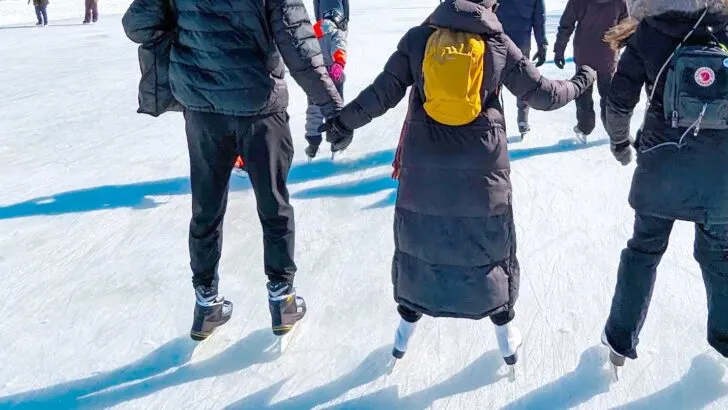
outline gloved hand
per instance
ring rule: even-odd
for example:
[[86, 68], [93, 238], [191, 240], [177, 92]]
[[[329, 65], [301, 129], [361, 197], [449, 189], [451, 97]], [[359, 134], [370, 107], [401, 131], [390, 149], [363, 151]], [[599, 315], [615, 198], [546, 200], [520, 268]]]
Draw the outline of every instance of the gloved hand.
[[331, 143], [331, 150], [333, 153], [345, 150], [350, 145], [353, 140], [353, 130], [348, 129], [345, 125], [342, 124], [338, 116], [337, 115], [326, 120], [326, 122], [318, 128], [318, 132], [322, 133], [326, 132], [326, 138], [327, 142]]
[[334, 82], [338, 84], [342, 82], [344, 74], [344, 66], [341, 64], [337, 62], [338, 63], [334, 63], [331, 67], [330, 66], [328, 71], [329, 75]]
[[535, 67], [539, 67], [543, 65], [546, 61], [548, 48], [548, 44], [542, 44], [544, 45], [540, 45], [538, 50], [534, 56], [533, 55], [532, 61], [535, 61]]
[[565, 59], [563, 55], [556, 55], [554, 59], [554, 63], [559, 69], [563, 69], [565, 66]]
[[632, 148], [633, 140], [630, 136], [628, 139], [618, 142], [610, 141], [610, 149], [616, 160], [620, 162], [624, 166], [628, 165], [632, 160]]

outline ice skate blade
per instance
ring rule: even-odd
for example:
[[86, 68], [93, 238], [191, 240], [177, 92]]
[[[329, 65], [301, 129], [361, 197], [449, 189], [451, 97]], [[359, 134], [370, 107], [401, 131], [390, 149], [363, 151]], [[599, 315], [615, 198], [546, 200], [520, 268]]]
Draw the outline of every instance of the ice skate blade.
[[298, 322], [288, 332], [282, 335], [275, 335], [276, 339], [272, 346], [271, 346], [270, 350], [278, 354], [282, 354], [286, 351], [289, 346], [294, 335], [298, 327]]
[[392, 374], [397, 363], [398, 359], [394, 357], [392, 357], [387, 365], [387, 374], [390, 375]]
[[509, 382], [515, 382], [516, 380], [516, 373], [515, 364], [513, 365], [508, 365], [508, 378]]
[[611, 351], [610, 350], [609, 357], [610, 365], [612, 372], [614, 381], [617, 382], [619, 381], [619, 368], [623, 367], [626, 361], [625, 357], [619, 355]]
[[618, 369], [619, 367], [612, 363], [610, 363], [610, 365], [612, 372], [612, 378], [614, 382], [619, 382], [619, 373]]

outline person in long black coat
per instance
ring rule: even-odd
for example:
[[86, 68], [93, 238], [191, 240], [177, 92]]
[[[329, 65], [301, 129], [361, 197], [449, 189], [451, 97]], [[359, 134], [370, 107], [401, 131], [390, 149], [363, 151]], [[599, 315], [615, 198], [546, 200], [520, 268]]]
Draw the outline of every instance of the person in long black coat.
[[[500, 23], [492, 10], [493, 0], [447, 0], [437, 7], [424, 25], [412, 28], [404, 36], [380, 75], [327, 125], [330, 135], [326, 136], [334, 145], [350, 143], [350, 132], [365, 125], [397, 105], [412, 85], [409, 113], [396, 160], [399, 176], [399, 185], [394, 218], [395, 247], [392, 268], [394, 295], [401, 318], [395, 350], [403, 354], [415, 324], [423, 315], [475, 319], [490, 317], [496, 327], [504, 358], [514, 354], [520, 339], [517, 329], [510, 325], [515, 315], [514, 305], [518, 296], [520, 271], [516, 253], [516, 240], [512, 206], [512, 193], [504, 115], [499, 96], [503, 85], [517, 96], [524, 98], [533, 109], [554, 110], [572, 101], [592, 85], [596, 75], [590, 67], [583, 67], [571, 81], [554, 81], [544, 78], [513, 42], [504, 34]], [[423, 62], [427, 41], [435, 30], [432, 26], [479, 34], [486, 43], [484, 77], [481, 91], [482, 111], [473, 122], [461, 126], [449, 126], [436, 122], [425, 113]]]

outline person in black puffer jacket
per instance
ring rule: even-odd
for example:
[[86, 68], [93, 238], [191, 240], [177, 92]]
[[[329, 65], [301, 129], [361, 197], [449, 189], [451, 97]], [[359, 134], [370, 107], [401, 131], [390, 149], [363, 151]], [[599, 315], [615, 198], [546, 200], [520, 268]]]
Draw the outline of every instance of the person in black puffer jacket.
[[[656, 269], [667, 248], [671, 231], [676, 220], [695, 222], [694, 256], [701, 268], [708, 296], [708, 343], [724, 356], [728, 356], [728, 130], [704, 126], [709, 119], [701, 114], [697, 123], [699, 128], [674, 125], [665, 115], [665, 85], [668, 78], [677, 78], [689, 87], [706, 93], [710, 86], [724, 87], [728, 77], [723, 66], [728, 65], [728, 59], [718, 63], [719, 69], [700, 67], [682, 76], [668, 77], [668, 67], [659, 74], [668, 61], [678, 61], [679, 57], [671, 58], [679, 44], [704, 46], [713, 42], [728, 44], [728, 2], [724, 0], [628, 0], [631, 18], [609, 31], [605, 39], [615, 47], [626, 46], [618, 65], [609, 96], [606, 124], [613, 154], [624, 166], [632, 160], [630, 122], [634, 108], [638, 104], [643, 87], [653, 96], [647, 110], [642, 130], [634, 143], [637, 153], [637, 164], [628, 201], [636, 212], [633, 236], [621, 254], [616, 288], [602, 340], [612, 349], [612, 357], [623, 364], [625, 358], [636, 359], [639, 334], [646, 317], [656, 278]], [[688, 103], [683, 95], [681, 102]], [[692, 35], [685, 37], [694, 28]]]
[[[218, 326], [230, 319], [232, 304], [217, 295], [218, 267], [222, 246], [222, 230], [230, 176], [236, 155], [242, 155], [256, 196], [258, 212], [263, 229], [264, 270], [267, 277], [274, 334], [285, 334], [306, 313], [303, 299], [296, 297], [293, 282], [297, 268], [294, 262], [294, 215], [286, 185], [293, 152], [287, 109], [289, 96], [284, 78], [285, 66], [314, 103], [320, 107], [325, 117], [331, 117], [342, 107], [342, 101], [327, 72], [321, 52], [306, 10], [301, 0], [224, 0], [216, 1], [176, 0], [170, 8], [161, 0], [135, 0], [123, 18], [124, 27], [130, 39], [138, 43], [152, 42], [159, 32], [174, 27], [176, 34], [170, 54], [169, 80], [172, 94], [184, 107], [191, 171], [192, 211], [189, 239], [192, 272], [197, 301], [191, 337], [203, 340]], [[171, 16], [166, 10], [176, 10], [176, 16]]]

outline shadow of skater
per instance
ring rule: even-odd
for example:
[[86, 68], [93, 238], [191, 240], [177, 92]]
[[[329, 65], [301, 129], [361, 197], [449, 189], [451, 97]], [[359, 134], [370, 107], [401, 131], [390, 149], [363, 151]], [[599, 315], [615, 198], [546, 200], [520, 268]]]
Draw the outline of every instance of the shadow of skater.
[[610, 391], [611, 374], [607, 367], [607, 350], [601, 346], [595, 346], [583, 351], [576, 369], [556, 380], [529, 393], [506, 406], [502, 410], [526, 409], [530, 410], [541, 409], [567, 409], [576, 407], [588, 401], [598, 395]]
[[[327, 409], [379, 409], [416, 410], [430, 408], [436, 401], [460, 394], [477, 390], [493, 384], [506, 377], [504, 373], [499, 371], [504, 365], [503, 360], [496, 349], [485, 353], [462, 370], [451, 377], [437, 384], [402, 398], [400, 398], [396, 386], [383, 389], [368, 395], [329, 407]], [[405, 363], [401, 363], [397, 366], [405, 366]]]
[[[328, 197], [348, 197], [363, 196], [385, 191], [389, 191], [388, 195], [380, 201], [366, 207], [365, 209], [377, 209], [392, 206], [396, 203], [398, 182], [392, 179], [389, 174], [338, 184], [306, 189], [292, 194], [292, 198], [303, 199], [310, 199]], [[564, 139], [555, 144], [550, 146], [521, 149], [509, 149], [509, 157], [511, 162], [536, 156], [583, 150], [608, 144], [608, 140], [597, 140], [584, 144], [571, 139]]]
[[269, 387], [244, 398], [226, 408], [227, 410], [260, 409], [309, 409], [335, 399], [355, 388], [372, 382], [387, 373], [387, 364], [391, 357], [391, 344], [379, 348], [370, 353], [353, 371], [333, 381], [309, 391], [274, 404], [269, 404], [273, 398], [285, 384], [286, 380], [278, 382]]
[[722, 397], [728, 395], [728, 386], [722, 380], [725, 373], [725, 367], [708, 354], [701, 354], [694, 358], [687, 373], [678, 381], [657, 392], [628, 404], [615, 408], [622, 410], [632, 410], [645, 409], [645, 410], [674, 408], [679, 409], [702, 409]]
[[81, 397], [130, 382], [147, 378], [184, 364], [188, 362], [194, 349], [194, 343], [187, 337], [180, 337], [170, 341], [159, 347], [145, 357], [133, 363], [108, 372], [98, 374], [84, 379], [63, 383], [48, 387], [4, 397], [0, 397], [0, 408], [18, 406], [18, 408], [58, 408], [74, 402]]
[[[41, 390], [41, 394], [45, 390], [58, 393], [36, 396], [35, 392], [28, 393], [27, 400], [21, 401], [19, 406], [13, 408], [24, 409], [73, 408], [94, 409], [103, 409], [158, 392], [167, 388], [180, 385], [194, 381], [241, 371], [253, 365], [271, 361], [279, 356], [273, 351], [266, 351], [274, 342], [274, 338], [269, 329], [259, 329], [217, 355], [199, 362], [188, 363], [190, 350], [184, 362], [175, 364], [182, 366], [171, 371], [163, 372], [177, 366], [170, 366], [145, 374], [143, 366], [155, 366], [154, 362], [147, 358], [141, 361], [142, 365], [136, 364], [127, 366], [130, 370], [139, 372], [141, 377], [130, 379], [117, 376], [117, 371], [111, 373], [98, 388], [92, 390], [84, 389], [85, 380], [64, 384]], [[138, 382], [119, 386], [130, 381]], [[1, 406], [5, 399], [0, 399]], [[71, 388], [71, 394], [67, 393]]]
[[[86, 212], [108, 209], [123, 208], [140, 209], [153, 208], [161, 204], [150, 197], [157, 196], [165, 196], [186, 195], [190, 193], [189, 176], [119, 185], [108, 185], [69, 191], [32, 199], [18, 203], [0, 207], [0, 220], [41, 215], [55, 215]], [[394, 150], [384, 150], [370, 153], [350, 161], [345, 159], [334, 161], [321, 160], [310, 163], [296, 163], [291, 169], [288, 180], [289, 185], [346, 174], [369, 168], [390, 165], [394, 157]], [[230, 183], [230, 189], [232, 192], [250, 190], [250, 180], [233, 177]]]

